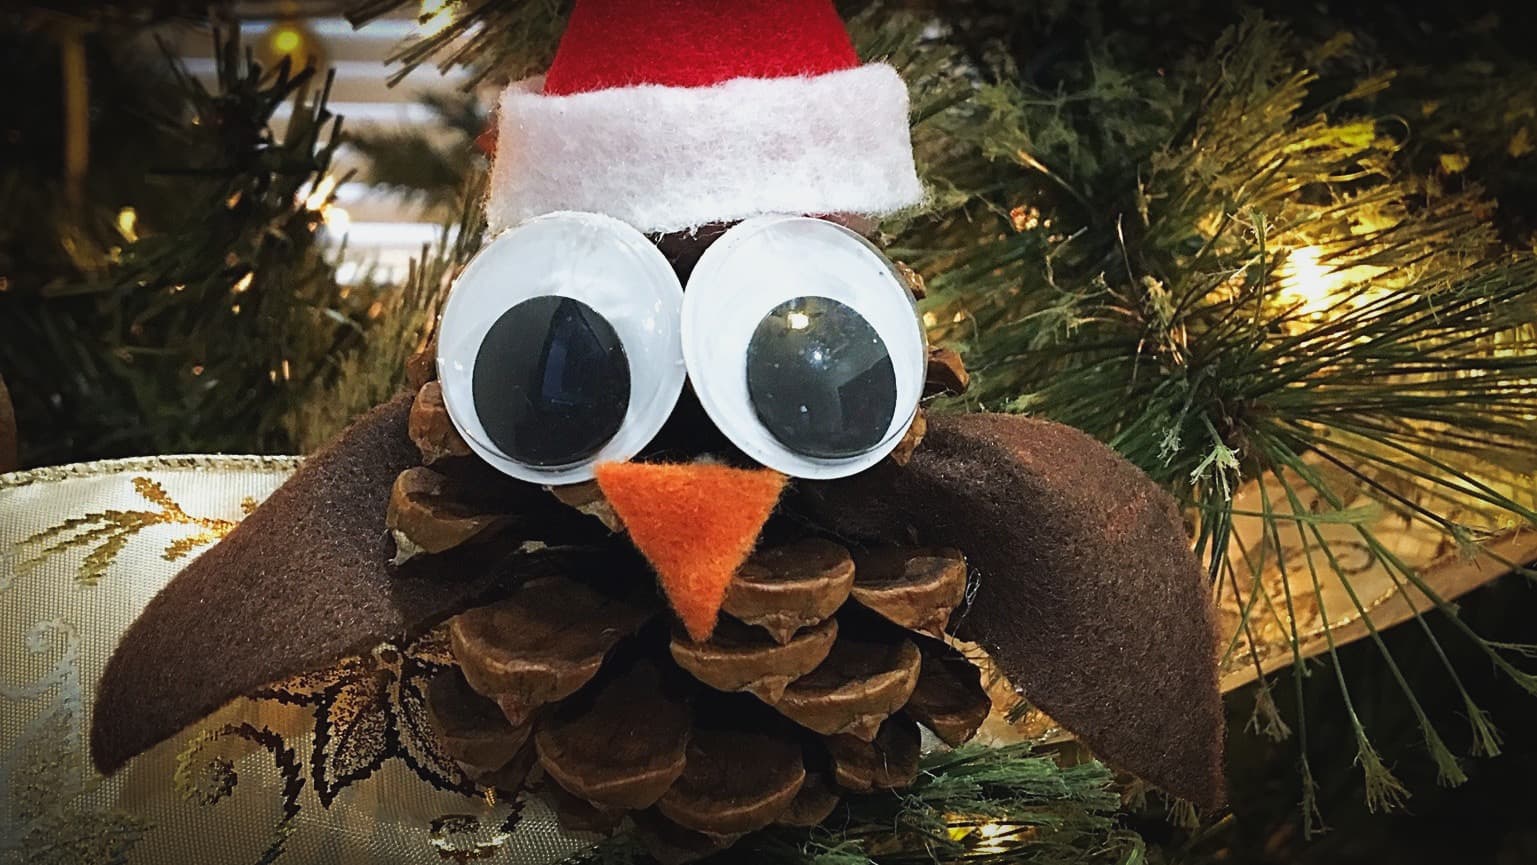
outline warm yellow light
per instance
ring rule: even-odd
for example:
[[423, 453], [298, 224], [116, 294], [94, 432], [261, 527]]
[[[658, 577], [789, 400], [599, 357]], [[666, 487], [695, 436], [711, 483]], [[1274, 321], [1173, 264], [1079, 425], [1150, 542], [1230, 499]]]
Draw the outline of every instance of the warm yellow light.
[[801, 312], [790, 312], [787, 317], [788, 322], [790, 329], [799, 331], [808, 329], [811, 322], [809, 316]]
[[349, 231], [352, 221], [350, 214], [347, 210], [338, 206], [332, 205], [323, 209], [322, 214], [323, 220], [328, 231], [337, 236], [344, 235]]
[[[973, 852], [982, 853], [997, 853], [1007, 851], [1021, 833], [1021, 827], [1015, 825], [992, 823], [960, 823], [951, 825], [946, 833], [953, 842], [969, 841], [973, 848]], [[952, 815], [951, 820], [963, 819]]]
[[1294, 325], [1306, 327], [1305, 320], [1337, 315], [1366, 303], [1386, 289], [1375, 284], [1386, 272], [1385, 268], [1373, 265], [1324, 262], [1325, 253], [1316, 246], [1303, 246], [1290, 251], [1276, 274], [1281, 304], [1290, 312], [1289, 318]]
[[119, 232], [128, 242], [135, 242], [140, 238], [137, 231], [138, 219], [136, 210], [132, 207], [124, 207], [118, 212], [116, 221]]
[[1010, 216], [1013, 227], [1016, 231], [1021, 233], [1034, 230], [1042, 225], [1042, 215], [1039, 209], [1032, 206], [1021, 205], [1011, 210]]
[[280, 3], [268, 4], [283, 7], [295, 7], [286, 12], [283, 19], [273, 24], [256, 44], [255, 58], [262, 66], [271, 68], [286, 62], [297, 67], [310, 63], [322, 67], [326, 65], [326, 46], [324, 41], [318, 37], [306, 19], [299, 16], [299, 10], [293, 0], [284, 0]]
[[305, 208], [312, 211], [321, 211], [330, 203], [338, 184], [337, 178], [329, 175], [317, 182], [313, 190], [304, 203]]
[[349, 212], [334, 203], [334, 196], [338, 186], [338, 181], [336, 177], [328, 175], [317, 182], [314, 188], [304, 201], [305, 208], [320, 215], [327, 229], [335, 235], [345, 234], [350, 228], [352, 220]]
[[298, 51], [304, 46], [305, 36], [298, 28], [292, 25], [282, 25], [271, 34], [270, 43], [275, 52], [281, 55], [292, 55]]
[[254, 271], [245, 274], [232, 288], [232, 292], [237, 295], [245, 293], [250, 288], [254, 281]]
[[1014, 825], [987, 823], [977, 827], [973, 852], [984, 855], [993, 855], [1005, 853], [1019, 844], [1021, 833], [1021, 827]]
[[1344, 281], [1339, 274], [1320, 263], [1321, 253], [1318, 248], [1309, 246], [1290, 251], [1279, 273], [1282, 295], [1288, 306], [1300, 306], [1299, 312], [1303, 315], [1318, 315], [1329, 309], [1333, 302], [1335, 293], [1341, 288]]

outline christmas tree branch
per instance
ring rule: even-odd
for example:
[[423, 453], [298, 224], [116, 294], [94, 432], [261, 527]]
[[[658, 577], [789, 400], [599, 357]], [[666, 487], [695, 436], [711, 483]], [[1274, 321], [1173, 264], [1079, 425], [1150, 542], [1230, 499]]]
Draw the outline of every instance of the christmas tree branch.
[[405, 285], [355, 289], [375, 299], [369, 308], [369, 338], [338, 357], [333, 373], [324, 386], [316, 389], [284, 419], [295, 441], [307, 454], [329, 441], [359, 415], [393, 397], [406, 384], [407, 360], [431, 347], [438, 315], [452, 282], [479, 249], [486, 231], [481, 206], [486, 180], [485, 171], [471, 171], [457, 196], [459, 203], [454, 218], [444, 224], [439, 242], [423, 249], [420, 258], [413, 260]]
[[[237, 30], [216, 37], [216, 88], [208, 90], [167, 53], [163, 60], [177, 97], [149, 119], [176, 163], [138, 166], [150, 185], [164, 190], [168, 206], [88, 216], [113, 220], [117, 236], [98, 247], [79, 246], [78, 275], [56, 274], [51, 281], [19, 285], [0, 296], [0, 356], [28, 429], [68, 431], [56, 441], [35, 440], [33, 459], [47, 459], [48, 447], [67, 448], [73, 458], [198, 450], [287, 450], [289, 443], [280, 420], [326, 374], [328, 357], [360, 337], [362, 311], [340, 299], [332, 259], [320, 239], [335, 183], [326, 174], [340, 139], [340, 120], [326, 108], [329, 80], [284, 62], [266, 71], [243, 50]], [[281, 138], [273, 132], [274, 117], [287, 106], [290, 118]]]
[[[1115, 816], [1121, 805], [1112, 774], [1097, 761], [1064, 766], [1048, 755], [1034, 753], [1027, 744], [996, 748], [974, 746], [927, 756], [916, 784], [904, 791], [853, 796], [826, 823], [810, 831], [773, 829], [754, 834], [708, 862], [754, 865], [983, 865], [1013, 863], [1033, 865], [1088, 865], [1094, 863], [1137, 865], [1144, 859], [1142, 839], [1118, 825]], [[566, 865], [626, 865], [651, 861], [636, 843], [622, 835], [568, 860]]]
[[[1391, 76], [1378, 73], [1318, 103], [1319, 76], [1299, 66], [1286, 30], [1255, 19], [1226, 38], [1213, 58], [1181, 67], [1179, 77], [1194, 84], [1186, 95], [1125, 87], [1103, 57], [1077, 91], [1037, 92], [1008, 75], [946, 121], [949, 130], [992, 156], [1015, 202], [983, 190], [987, 214], [1009, 214], [994, 233], [969, 229], [973, 238], [930, 256], [931, 325], [968, 349], [976, 375], [975, 405], [1041, 413], [1095, 432], [1182, 495], [1202, 516], [1199, 544], [1223, 593], [1238, 593], [1234, 652], [1255, 651], [1256, 612], [1288, 635], [1293, 662], [1302, 661], [1302, 619], [1292, 587], [1307, 587], [1352, 726], [1372, 803], [1386, 808], [1406, 794], [1371, 744], [1339, 669], [1333, 622], [1357, 620], [1380, 649], [1444, 781], [1458, 782], [1463, 774], [1377, 632], [1368, 605], [1308, 502], [1323, 501], [1337, 513], [1358, 508], [1314, 468], [1314, 460], [1349, 481], [1358, 494], [1472, 555], [1490, 556], [1484, 541], [1536, 522], [1530, 476], [1537, 449], [1523, 432], [1537, 415], [1537, 263], [1498, 244], [1475, 190], [1450, 195], [1400, 169], [1393, 124], [1358, 112], [1389, 91]], [[1106, 151], [1089, 146], [1125, 100], [1167, 108], [1167, 140], [1150, 148], [1136, 177], [1086, 157]], [[1347, 521], [1415, 613], [1452, 609], [1418, 573], [1393, 555], [1368, 519]], [[1233, 496], [1243, 483], [1274, 477], [1285, 500], [1262, 502], [1263, 544], [1253, 551], [1232, 532]], [[1459, 686], [1480, 754], [1498, 746], [1486, 715]], [[938, 231], [959, 238], [978, 210], [971, 206]], [[1531, 678], [1490, 646], [1490, 658], [1525, 688]], [[1261, 576], [1278, 568], [1283, 598], [1269, 599]], [[1338, 584], [1344, 609], [1324, 606]], [[1302, 550], [1301, 574], [1282, 554]], [[1304, 762], [1305, 809], [1312, 784]], [[1290, 730], [1278, 717], [1264, 726]]]

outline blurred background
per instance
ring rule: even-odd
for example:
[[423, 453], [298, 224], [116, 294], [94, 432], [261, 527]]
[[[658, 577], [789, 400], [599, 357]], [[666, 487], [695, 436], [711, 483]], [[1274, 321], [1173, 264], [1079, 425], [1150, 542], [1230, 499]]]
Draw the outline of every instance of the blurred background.
[[[1529, 2], [1111, 0], [842, 2], [863, 54], [897, 64], [913, 87], [915, 140], [932, 203], [880, 226], [882, 243], [929, 280], [923, 312], [934, 341], [962, 353], [975, 378], [971, 391], [934, 409], [1034, 412], [1074, 424], [1110, 442], [1184, 502], [1227, 629], [1222, 679], [1228, 691], [1231, 807], [1202, 816], [1129, 788], [1124, 817], [1156, 862], [1311, 863], [1444, 862], [1537, 863], [1537, 606], [1532, 586], [1537, 497], [1537, 22]], [[0, 22], [0, 389], [14, 406], [14, 430], [0, 429], [0, 470], [154, 453], [307, 453], [402, 385], [405, 359], [429, 343], [437, 303], [480, 244], [489, 111], [501, 86], [543, 68], [570, 4], [557, 0], [370, 0], [235, 2], [55, 0], [6, 4]]]

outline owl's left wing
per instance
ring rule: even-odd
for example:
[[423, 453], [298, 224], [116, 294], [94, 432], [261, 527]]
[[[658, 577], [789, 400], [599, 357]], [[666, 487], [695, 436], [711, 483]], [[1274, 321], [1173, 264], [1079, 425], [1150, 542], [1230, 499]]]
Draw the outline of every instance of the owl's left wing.
[[[91, 734], [91, 755], [104, 775], [240, 696], [288, 677], [320, 669], [394, 639], [410, 636], [465, 607], [511, 573], [516, 542], [477, 545], [396, 568], [391, 562], [396, 550], [385, 525], [392, 487], [399, 473], [422, 462], [407, 433], [412, 397], [404, 395], [370, 412], [314, 457], [221, 542], [192, 562], [155, 597], [125, 634], [109, 662], [98, 689]], [[537, 487], [527, 490], [544, 512], [560, 512]]]
[[1137, 468], [1084, 433], [1058, 424], [1019, 416], [972, 414], [932, 419], [922, 446], [907, 467], [889, 465], [849, 480], [803, 486], [799, 495], [814, 519], [841, 535], [862, 540], [949, 546], [965, 552], [975, 577], [974, 597], [956, 626], [957, 636], [982, 644], [1029, 700], [1075, 734], [1107, 762], [1180, 797], [1209, 807], [1222, 801], [1223, 718], [1217, 678], [1217, 639], [1209, 582], [1196, 561], [1173, 500]]

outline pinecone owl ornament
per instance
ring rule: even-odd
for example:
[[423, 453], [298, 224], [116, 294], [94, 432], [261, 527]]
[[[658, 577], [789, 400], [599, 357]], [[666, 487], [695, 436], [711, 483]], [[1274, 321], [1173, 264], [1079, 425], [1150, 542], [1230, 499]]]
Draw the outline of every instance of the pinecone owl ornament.
[[572, 827], [597, 829], [632, 821], [660, 859], [685, 862], [768, 826], [820, 824], [844, 796], [911, 784], [926, 730], [949, 747], [971, 740], [991, 710], [982, 672], [955, 640], [982, 647], [995, 670], [1111, 765], [1203, 805], [1220, 800], [1221, 721], [1208, 590], [1173, 502], [1138, 470], [1082, 433], [1041, 420], [986, 414], [925, 417], [924, 399], [966, 385], [955, 356], [929, 348], [914, 304], [922, 282], [856, 231], [872, 218], [921, 203], [903, 82], [889, 65], [861, 63], [828, 0], [580, 0], [548, 76], [512, 85], [501, 99], [488, 216], [494, 237], [458, 279], [443, 309], [431, 358], [412, 367], [413, 390], [364, 417], [160, 593], [122, 641], [99, 687], [91, 744], [98, 767], [109, 772], [236, 697], [400, 638], [446, 628], [454, 662], [432, 682], [427, 699], [436, 740], [482, 788], [546, 795]]

